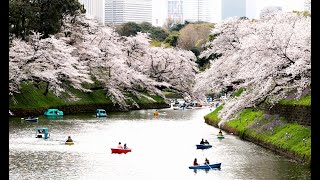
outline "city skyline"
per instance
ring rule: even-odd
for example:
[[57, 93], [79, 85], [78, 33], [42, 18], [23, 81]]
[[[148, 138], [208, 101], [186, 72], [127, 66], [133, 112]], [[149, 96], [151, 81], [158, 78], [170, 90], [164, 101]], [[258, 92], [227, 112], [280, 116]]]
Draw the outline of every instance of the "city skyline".
[[[266, 7], [273, 6], [281, 7], [282, 11], [289, 12], [294, 10], [303, 11], [307, 8], [305, 4], [306, 0], [280, 0], [282, 1], [276, 0], [207, 0], [208, 5], [206, 6], [209, 10], [210, 14], [209, 22], [216, 23], [229, 17], [236, 16], [240, 17], [244, 16], [253, 19], [259, 19], [261, 10]], [[165, 23], [166, 19], [168, 18], [166, 12], [167, 7], [166, 6], [166, 2], [170, 0], [153, 0], [153, 7], [158, 7], [153, 9], [153, 25], [160, 26]], [[184, 9], [183, 19], [186, 20], [185, 15], [186, 11], [193, 11], [193, 13], [197, 13], [197, 8], [189, 8], [188, 10]], [[195, 3], [205, 1], [203, 0], [181, 0], [185, 6], [185, 2], [189, 2], [193, 1]], [[213, 7], [210, 10], [209, 7]]]
[[227, 18], [236, 16], [241, 17], [246, 17], [250, 19], [259, 19], [261, 10], [266, 7], [279, 7], [284, 12], [289, 12], [294, 10], [301, 11], [307, 10], [310, 11], [310, 4], [308, 5], [306, 0], [227, 0], [79, 0], [80, 3], [84, 4], [88, 14], [94, 16], [97, 20], [103, 24], [119, 24], [127, 22], [134, 22], [139, 23], [144, 22], [148, 22], [155, 26], [162, 26], [170, 19], [175, 23], [184, 23], [184, 21], [194, 22], [197, 21], [216, 23]]

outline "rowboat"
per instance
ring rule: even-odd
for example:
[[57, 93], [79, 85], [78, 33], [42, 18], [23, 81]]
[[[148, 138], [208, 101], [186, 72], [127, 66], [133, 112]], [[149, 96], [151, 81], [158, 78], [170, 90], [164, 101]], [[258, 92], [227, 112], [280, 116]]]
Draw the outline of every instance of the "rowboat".
[[45, 128], [40, 127], [36, 128], [36, 138], [41, 138], [48, 139], [50, 137], [50, 133], [48, 132], [48, 128]]
[[97, 109], [96, 112], [96, 117], [107, 117], [107, 114], [105, 110], [103, 109]]
[[197, 143], [196, 147], [197, 145], [197, 149], [207, 149], [212, 147], [212, 145], [208, 144], [200, 144], [198, 145]]
[[65, 145], [74, 145], [74, 142], [65, 142]]
[[111, 153], [115, 153], [119, 154], [124, 153], [125, 154], [132, 151], [130, 150], [132, 149], [125, 149], [115, 148], [111, 148]]
[[37, 118], [32, 118], [31, 117], [24, 119], [25, 118], [21, 118], [23, 119], [27, 122], [38, 122], [38, 118], [36, 117]]
[[52, 117], [63, 116], [63, 111], [61, 111], [57, 109], [48, 109], [48, 110], [44, 112], [44, 115], [47, 117]]
[[222, 136], [217, 135], [218, 140], [219, 139], [223, 139], [224, 138], [223, 134]]
[[193, 166], [189, 166], [189, 169], [208, 169], [219, 168], [220, 170], [221, 166], [221, 163], [217, 163], [217, 164], [203, 165]]

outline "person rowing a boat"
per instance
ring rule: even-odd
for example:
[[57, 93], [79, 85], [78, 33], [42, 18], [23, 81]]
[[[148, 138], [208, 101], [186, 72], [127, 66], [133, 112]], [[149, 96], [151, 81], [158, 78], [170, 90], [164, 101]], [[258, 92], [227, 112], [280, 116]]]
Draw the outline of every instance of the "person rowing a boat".
[[126, 142], [123, 147], [123, 149], [127, 149], [127, 147]]
[[206, 158], [204, 163], [205, 165], [209, 165], [210, 164], [208, 159]]
[[197, 158], [195, 158], [193, 164], [194, 166], [198, 166], [199, 164], [197, 162]]
[[222, 133], [221, 128], [218, 134], [218, 136], [223, 136]]
[[209, 146], [209, 142], [206, 140], [205, 139], [204, 144], [208, 144]]
[[68, 140], [67, 138], [66, 142], [73, 142], [73, 139], [72, 141], [71, 136], [68, 136]]
[[121, 142], [119, 142], [117, 148], [122, 149], [123, 149], [122, 144], [121, 146]]
[[205, 144], [204, 139], [202, 139], [200, 143], [201, 144]]

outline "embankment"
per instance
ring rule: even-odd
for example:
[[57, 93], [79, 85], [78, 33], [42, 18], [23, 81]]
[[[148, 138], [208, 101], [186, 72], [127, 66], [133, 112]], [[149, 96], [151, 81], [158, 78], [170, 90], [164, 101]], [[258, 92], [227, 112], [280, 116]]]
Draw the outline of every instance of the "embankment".
[[[285, 113], [291, 106], [287, 104], [279, 104], [273, 108], [279, 108], [276, 110], [266, 111], [262, 109], [246, 109], [241, 112], [238, 117], [223, 124], [220, 128], [229, 133], [233, 133], [234, 135], [238, 135], [241, 139], [249, 141], [266, 148], [276, 153], [309, 165], [311, 165], [311, 130], [310, 126], [304, 126], [311, 124], [309, 120], [310, 116], [309, 112], [310, 108], [293, 105], [291, 111], [297, 108], [300, 110], [305, 110], [306, 112], [300, 114], [294, 118], [293, 113]], [[204, 117], [206, 123], [213, 126], [218, 127], [218, 123], [222, 120], [218, 117], [219, 111], [223, 108], [223, 104], [214, 111]]]
[[[128, 93], [127, 96], [129, 97], [127, 103], [129, 108], [125, 109], [121, 108], [118, 104], [113, 104], [110, 98], [106, 94], [104, 90], [100, 88], [93, 88], [92, 92], [83, 92], [70, 87], [67, 88], [66, 92], [63, 93], [58, 97], [51, 92], [46, 92], [46, 83], [23, 83], [21, 89], [21, 93], [17, 94], [14, 94], [9, 97], [9, 108], [14, 115], [20, 117], [43, 115], [44, 111], [45, 111], [49, 108], [57, 108], [60, 110], [64, 111], [64, 114], [72, 114], [94, 112], [98, 108], [104, 109], [108, 112], [125, 111], [129, 110], [144, 109], [155, 109], [166, 108], [171, 107], [169, 103], [159, 96], [152, 95], [146, 94], [154, 100], [143, 97], [138, 98]], [[134, 105], [134, 100], [138, 105], [138, 107]]]

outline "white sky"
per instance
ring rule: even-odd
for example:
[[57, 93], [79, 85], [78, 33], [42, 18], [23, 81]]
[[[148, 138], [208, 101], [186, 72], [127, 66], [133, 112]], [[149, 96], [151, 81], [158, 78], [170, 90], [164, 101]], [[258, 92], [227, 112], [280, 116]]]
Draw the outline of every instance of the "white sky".
[[[304, 9], [304, 0], [246, 0], [247, 17], [252, 18], [258, 18], [261, 10], [262, 9], [267, 6], [281, 6], [283, 11], [289, 11], [296, 10], [303, 11]], [[165, 19], [166, 11], [167, 11], [167, 7], [165, 7], [165, 2], [168, 0], [152, 0], [153, 2], [153, 19]], [[219, 1], [217, 0], [211, 0], [214, 1]]]

